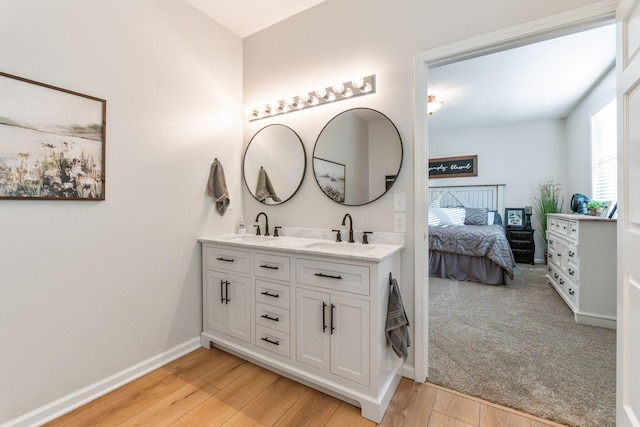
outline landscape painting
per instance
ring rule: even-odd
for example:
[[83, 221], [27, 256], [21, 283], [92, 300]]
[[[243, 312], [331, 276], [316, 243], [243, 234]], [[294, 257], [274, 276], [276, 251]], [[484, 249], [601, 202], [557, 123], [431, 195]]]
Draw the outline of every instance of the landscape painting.
[[345, 203], [345, 178], [346, 170], [345, 165], [339, 163], [326, 160], [320, 158], [314, 157], [314, 161], [313, 166], [316, 179], [323, 192], [332, 199], [337, 202], [341, 203]]
[[0, 199], [87, 200], [105, 200], [105, 143], [106, 101], [100, 99], [0, 72]]

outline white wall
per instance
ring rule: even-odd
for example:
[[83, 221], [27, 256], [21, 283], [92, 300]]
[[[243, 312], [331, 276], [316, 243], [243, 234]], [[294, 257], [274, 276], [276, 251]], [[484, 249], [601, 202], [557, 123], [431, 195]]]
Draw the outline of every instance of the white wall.
[[[106, 202], [34, 201], [0, 200], [0, 422], [8, 421], [198, 336], [201, 329], [201, 292], [199, 235], [232, 231], [241, 208], [242, 102], [242, 41], [234, 35], [181, 0], [19, 0], [0, 0], [0, 71], [107, 99]], [[216, 156], [222, 161], [236, 209], [220, 218], [204, 190], [211, 163]]]
[[[377, 90], [375, 94], [295, 112], [274, 118], [244, 123], [245, 146], [254, 133], [269, 123], [283, 123], [297, 131], [310, 154], [321, 128], [336, 114], [352, 107], [368, 107], [381, 111], [396, 124], [404, 144], [404, 157], [402, 169], [390, 193], [401, 192], [407, 194], [407, 219], [406, 248], [403, 254], [402, 291], [409, 318], [413, 319], [414, 231], [413, 204], [413, 109], [414, 101], [413, 72], [413, 56], [419, 52], [598, 2], [581, 0], [521, 2], [502, 0], [447, 2], [432, 0], [405, 0], [372, 2], [365, 0], [328, 0], [310, 9], [244, 39], [244, 102], [247, 107], [261, 104], [359, 76], [376, 74]], [[245, 214], [250, 218], [263, 209], [268, 213], [273, 224], [327, 228], [339, 226], [342, 216], [348, 211], [353, 217], [355, 230], [393, 231], [393, 195], [388, 194], [371, 204], [358, 207], [343, 207], [330, 200], [321, 193], [309, 169], [300, 191], [287, 203], [272, 207], [261, 205], [244, 192]], [[412, 353], [407, 363], [414, 363]]]
[[[533, 197], [538, 196], [539, 185], [550, 180], [566, 182], [565, 139], [565, 120], [549, 120], [514, 124], [508, 126], [442, 133], [430, 135], [429, 158], [451, 157], [478, 154], [478, 177], [468, 177], [434, 179], [429, 182], [436, 186], [461, 185], [505, 184], [505, 207], [518, 208], [534, 204]], [[543, 260], [545, 245], [541, 235], [536, 233], [536, 259]], [[533, 224], [539, 231], [534, 214], [532, 218]], [[504, 217], [505, 212], [499, 212]]]
[[596, 86], [591, 92], [572, 112], [566, 120], [567, 135], [566, 152], [565, 152], [567, 168], [569, 172], [567, 176], [565, 193], [567, 197], [566, 201], [565, 210], [569, 210], [571, 197], [574, 193], [584, 194], [591, 198], [592, 190], [592, 172], [591, 131], [590, 120], [591, 116], [604, 106], [616, 96], [615, 70], [611, 70]]

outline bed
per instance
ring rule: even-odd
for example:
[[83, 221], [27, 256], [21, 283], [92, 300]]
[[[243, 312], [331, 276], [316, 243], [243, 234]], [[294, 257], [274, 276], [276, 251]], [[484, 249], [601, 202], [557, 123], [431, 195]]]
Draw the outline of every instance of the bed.
[[429, 276], [484, 283], [492, 285], [504, 284], [506, 279], [512, 279], [516, 265], [503, 227], [500, 213], [504, 208], [503, 201], [504, 185], [487, 186], [429, 187]]

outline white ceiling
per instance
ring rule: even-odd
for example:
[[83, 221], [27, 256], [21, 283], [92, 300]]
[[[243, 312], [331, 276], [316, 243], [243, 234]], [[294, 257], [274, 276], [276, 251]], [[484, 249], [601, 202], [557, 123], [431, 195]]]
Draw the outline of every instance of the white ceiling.
[[190, 4], [203, 12], [242, 38], [252, 34], [276, 23], [324, 1], [325, 0], [185, 0]]
[[455, 130], [500, 126], [518, 122], [565, 118], [609, 69], [615, 61], [615, 25], [609, 25], [579, 33], [429, 69], [428, 74], [428, 92], [445, 104], [429, 118], [429, 130], [434, 133]]

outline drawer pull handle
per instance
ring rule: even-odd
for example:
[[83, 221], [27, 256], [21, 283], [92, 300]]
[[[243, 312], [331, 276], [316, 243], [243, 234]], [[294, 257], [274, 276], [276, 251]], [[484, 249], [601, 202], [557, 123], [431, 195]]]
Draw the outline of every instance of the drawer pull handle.
[[572, 269], [568, 269], [569, 275], [573, 276], [575, 273], [576, 272]]
[[267, 337], [262, 337], [261, 340], [262, 340], [269, 343], [274, 345], [278, 345], [279, 347], [279, 341], [273, 341], [271, 340]]
[[553, 244], [554, 241], [553, 240], [549, 240], [549, 244]]
[[553, 258], [553, 254], [549, 254], [548, 256], [550, 259]]
[[569, 293], [570, 295], [574, 295], [575, 293], [576, 292], [572, 289], [569, 289]]
[[261, 265], [259, 266], [262, 268], [270, 269], [274, 270], [278, 270], [280, 268], [277, 266]]
[[221, 304], [223, 304], [225, 303], [224, 292], [224, 280], [220, 280], [220, 288]]
[[229, 290], [228, 288], [231, 282], [229, 281], [225, 281], [225, 293], [226, 295], [225, 300], [225, 304], [227, 304], [231, 301], [229, 297]]
[[263, 291], [262, 293], [261, 291], [261, 295], [264, 295], [270, 297], [279, 298], [279, 294], [272, 294], [267, 291]]
[[559, 275], [556, 273], [554, 273], [554, 278], [557, 279], [558, 279]]
[[562, 226], [564, 227], [562, 228], [566, 230], [568, 228], [566, 226]]
[[569, 251], [568, 253], [569, 257], [573, 257], [575, 256], [575, 252], [573, 251]]
[[561, 285], [565, 285], [563, 284], [565, 283], [563, 279], [560, 279], [559, 281]]
[[315, 276], [321, 277], [335, 279], [340, 280], [343, 278], [340, 276], [329, 275], [322, 273], [315, 273]]
[[558, 257], [562, 257], [560, 256], [563, 254], [559, 253], [557, 255]]
[[549, 267], [547, 268], [550, 273], [552, 269], [553, 268]]
[[234, 259], [229, 259], [221, 257], [217, 257], [216, 260], [227, 262], [234, 262]]
[[272, 317], [266, 314], [262, 315], [261, 316], [261, 317], [269, 320], [279, 322], [279, 318], [275, 317]]

